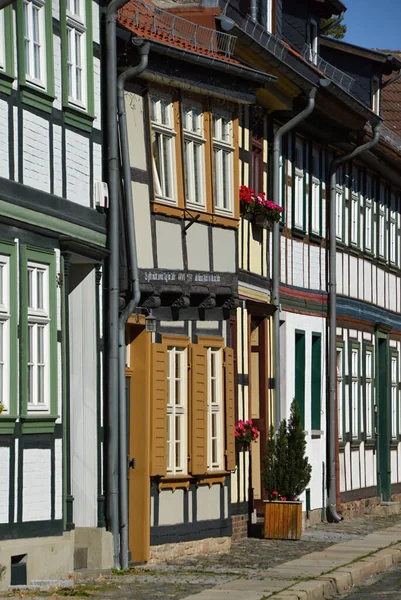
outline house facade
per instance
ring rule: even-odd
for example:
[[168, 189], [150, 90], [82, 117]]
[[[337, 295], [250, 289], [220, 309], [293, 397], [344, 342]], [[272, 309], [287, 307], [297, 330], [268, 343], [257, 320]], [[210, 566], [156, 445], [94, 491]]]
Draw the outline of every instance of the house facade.
[[[0, 371], [0, 457], [2, 468], [0, 491], [0, 564], [5, 568], [0, 586], [67, 577], [74, 567], [74, 546], [79, 545], [85, 565], [90, 564], [95, 546], [97, 567], [111, 563], [102, 554], [106, 532], [104, 528], [103, 486], [100, 449], [102, 402], [101, 339], [102, 265], [106, 252], [106, 217], [95, 209], [94, 187], [102, 180], [102, 136], [100, 102], [100, 67], [99, 6], [90, 0], [71, 2], [19, 0], [0, 11], [0, 123], [2, 142], [0, 158], [0, 305]], [[91, 547], [88, 537], [92, 531], [96, 539]]]

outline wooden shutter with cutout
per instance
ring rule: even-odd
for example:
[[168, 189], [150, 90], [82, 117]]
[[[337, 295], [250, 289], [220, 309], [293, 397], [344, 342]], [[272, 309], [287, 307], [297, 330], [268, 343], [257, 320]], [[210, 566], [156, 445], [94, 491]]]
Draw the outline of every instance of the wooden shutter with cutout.
[[198, 345], [191, 345], [190, 349], [191, 353], [190, 388], [191, 407], [190, 410], [190, 457], [189, 470], [192, 475], [202, 475], [206, 473], [207, 469], [207, 349]]
[[150, 476], [165, 476], [167, 468], [167, 375], [168, 363], [167, 346], [163, 344], [152, 344], [151, 397], [151, 445], [150, 468]]
[[224, 394], [225, 428], [225, 448], [226, 470], [233, 471], [236, 467], [235, 444], [234, 430], [235, 424], [235, 396], [234, 365], [234, 352], [232, 348], [225, 347], [224, 350]]

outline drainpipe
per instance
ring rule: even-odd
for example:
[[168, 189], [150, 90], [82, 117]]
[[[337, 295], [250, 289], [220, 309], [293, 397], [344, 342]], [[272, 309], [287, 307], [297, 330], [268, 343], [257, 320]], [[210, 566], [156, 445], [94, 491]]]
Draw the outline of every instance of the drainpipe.
[[380, 136], [381, 122], [373, 127], [373, 138], [368, 142], [355, 148], [351, 153], [333, 160], [329, 168], [329, 183], [330, 187], [329, 202], [329, 303], [330, 310], [329, 325], [329, 466], [329, 496], [328, 507], [329, 515], [334, 522], [338, 522], [344, 519], [337, 513], [336, 498], [336, 474], [335, 470], [336, 464], [336, 391], [337, 387], [336, 360], [336, 239], [336, 204], [335, 200], [336, 188], [336, 174], [338, 166], [370, 149], [378, 143]]
[[257, 21], [257, 0], [250, 0], [250, 8], [249, 6], [250, 17], [251, 17], [253, 21]]
[[130, 274], [131, 298], [121, 314], [119, 320], [119, 441], [120, 453], [119, 462], [120, 484], [120, 551], [121, 569], [128, 569], [128, 471], [129, 467], [128, 460], [128, 441], [126, 384], [125, 367], [126, 357], [125, 350], [126, 346], [125, 337], [126, 324], [129, 317], [136, 309], [140, 300], [140, 292], [134, 216], [131, 177], [131, 168], [124, 91], [126, 81], [140, 74], [147, 68], [150, 43], [139, 40], [133, 43], [137, 43], [140, 60], [139, 64], [124, 71], [118, 78], [118, 107], [120, 143], [123, 170], [125, 210], [128, 239], [128, 250]]
[[107, 151], [109, 195], [110, 201], [108, 231], [108, 242], [110, 253], [108, 269], [109, 303], [107, 370], [108, 374], [107, 391], [108, 417], [108, 454], [107, 461], [108, 483], [107, 490], [109, 527], [113, 536], [113, 546], [114, 568], [120, 568], [119, 559], [119, 516], [118, 493], [119, 478], [118, 473], [118, 399], [117, 395], [118, 387], [118, 327], [119, 305], [119, 164], [117, 118], [117, 53], [116, 30], [116, 14], [121, 7], [126, 4], [127, 0], [111, 0], [106, 10], [106, 48], [107, 52], [106, 61], [107, 99], [107, 129], [108, 147]]
[[[279, 223], [274, 222], [273, 226], [272, 271], [272, 303], [275, 308], [273, 316], [274, 344], [274, 370], [275, 392], [275, 428], [278, 429], [281, 419], [280, 375], [280, 297], [279, 293], [280, 273], [280, 227]], [[281, 184], [279, 176], [280, 170], [280, 160], [282, 152], [282, 139], [285, 134], [298, 125], [310, 115], [314, 109], [317, 88], [313, 88], [309, 91], [308, 98], [308, 103], [305, 109], [288, 122], [278, 129], [274, 136], [273, 147], [273, 167], [274, 173], [273, 202], [279, 205], [280, 199], [280, 186]]]

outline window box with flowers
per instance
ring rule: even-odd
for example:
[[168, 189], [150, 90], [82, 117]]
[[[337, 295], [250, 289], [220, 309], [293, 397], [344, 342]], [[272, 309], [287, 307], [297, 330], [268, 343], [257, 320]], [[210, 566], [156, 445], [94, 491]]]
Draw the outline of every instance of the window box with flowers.
[[311, 467], [306, 456], [306, 444], [305, 435], [301, 422], [301, 416], [297, 402], [293, 400], [291, 407], [290, 417], [287, 425], [286, 419], [282, 421], [276, 433], [271, 425], [264, 461], [262, 475], [263, 483], [268, 499], [265, 503], [265, 512], [264, 535], [266, 539], [300, 539], [302, 532], [302, 502], [298, 499], [309, 483], [311, 476]]
[[273, 222], [278, 222], [280, 221], [283, 208], [270, 200], [267, 200], [264, 192], [257, 193], [252, 189], [246, 186], [240, 186], [239, 194], [240, 196], [240, 210], [241, 214], [245, 219], [252, 220], [255, 225], [266, 229], [270, 229]]
[[234, 433], [237, 451], [244, 450], [249, 450], [250, 444], [258, 439], [259, 435], [259, 431], [253, 424], [252, 420], [243, 421], [239, 419], [235, 427]]

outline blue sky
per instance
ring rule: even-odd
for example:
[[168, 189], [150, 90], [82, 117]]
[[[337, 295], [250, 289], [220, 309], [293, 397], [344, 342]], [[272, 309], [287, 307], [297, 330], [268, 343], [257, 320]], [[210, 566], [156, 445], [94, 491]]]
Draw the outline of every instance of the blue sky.
[[348, 27], [345, 41], [358, 45], [372, 48], [401, 50], [401, 0], [343, 0], [347, 8], [344, 21]]

